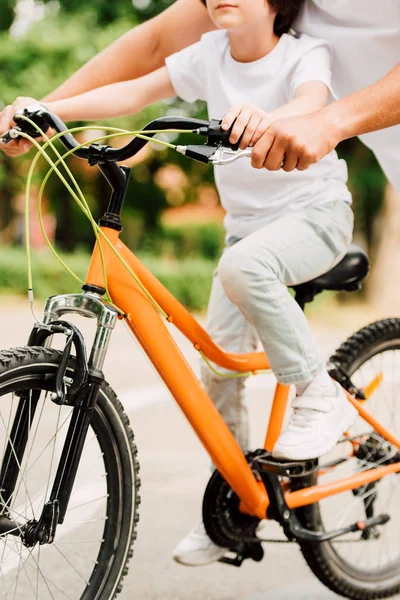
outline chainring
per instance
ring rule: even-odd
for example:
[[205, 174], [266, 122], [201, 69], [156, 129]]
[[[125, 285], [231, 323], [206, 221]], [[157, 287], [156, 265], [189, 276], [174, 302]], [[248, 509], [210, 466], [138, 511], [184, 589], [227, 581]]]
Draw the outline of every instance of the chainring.
[[240, 502], [239, 498], [225, 480], [220, 473], [216, 470], [211, 477], [204, 494], [203, 503], [203, 522], [208, 535], [214, 543], [220, 546], [225, 547], [234, 552], [242, 552], [244, 546], [259, 543], [256, 533], [257, 527], [260, 521], [258, 517], [253, 516], [242, 513], [239, 508]]

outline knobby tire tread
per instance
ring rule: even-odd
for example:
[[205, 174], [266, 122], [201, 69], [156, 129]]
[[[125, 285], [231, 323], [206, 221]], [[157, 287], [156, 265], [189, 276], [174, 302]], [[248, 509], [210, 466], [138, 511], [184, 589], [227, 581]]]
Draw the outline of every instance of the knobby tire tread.
[[[116, 590], [112, 597], [106, 599], [109, 600], [114, 600], [122, 590], [123, 584], [123, 580], [128, 572], [129, 566], [129, 562], [133, 556], [133, 546], [137, 536], [137, 526], [139, 519], [139, 514], [138, 509], [141, 500], [139, 492], [141, 482], [138, 474], [140, 470], [140, 466], [137, 457], [138, 453], [129, 419], [125, 412], [123, 407], [116, 394], [107, 382], [103, 381], [101, 388], [107, 398], [113, 405], [116, 410], [126, 432], [132, 454], [135, 480], [134, 501], [133, 509], [135, 516], [130, 541], [128, 542], [129, 548], [121, 576], [118, 582]], [[62, 354], [60, 351], [43, 347], [25, 346], [0, 351], [0, 377], [11, 370], [32, 364], [46, 363], [59, 364]], [[71, 361], [74, 362], [72, 357]]]
[[[324, 550], [324, 544], [314, 543], [301, 543], [300, 549], [309, 567], [321, 583], [337, 594], [355, 600], [376, 600], [393, 596], [400, 592], [400, 583], [381, 590], [371, 590], [356, 585], [347, 574], [347, 580], [342, 570], [329, 559], [329, 555]], [[398, 340], [400, 345], [400, 318], [388, 318], [371, 324], [363, 328], [346, 340], [331, 357], [329, 361], [339, 363], [346, 371], [364, 361], [362, 357], [367, 356], [382, 343]], [[320, 516], [319, 504], [298, 508], [296, 512], [303, 526], [314, 531], [321, 531], [323, 528]], [[299, 482], [292, 489], [299, 489], [307, 485], [312, 485], [316, 483], [312, 476]]]

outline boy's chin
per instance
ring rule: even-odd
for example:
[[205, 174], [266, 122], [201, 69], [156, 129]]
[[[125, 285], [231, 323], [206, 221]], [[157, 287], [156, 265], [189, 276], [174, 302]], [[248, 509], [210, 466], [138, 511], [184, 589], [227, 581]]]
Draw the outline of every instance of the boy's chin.
[[233, 30], [240, 27], [244, 24], [241, 20], [236, 17], [232, 15], [220, 15], [213, 19], [215, 25], [220, 29]]

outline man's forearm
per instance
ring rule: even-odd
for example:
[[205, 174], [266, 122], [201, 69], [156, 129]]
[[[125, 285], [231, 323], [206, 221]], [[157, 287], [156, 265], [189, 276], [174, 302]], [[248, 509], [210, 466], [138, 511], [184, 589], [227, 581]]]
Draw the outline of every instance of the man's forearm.
[[346, 139], [400, 124], [400, 63], [385, 77], [369, 87], [354, 93], [324, 108], [320, 113], [337, 133], [338, 142]]
[[[82, 67], [58, 88], [43, 98], [43, 102], [58, 100], [78, 95], [96, 88], [113, 83], [137, 78], [158, 68], [158, 58], [156, 44], [157, 36], [152, 32], [151, 21], [133, 29], [120, 38]], [[146, 48], [147, 60], [141, 60], [138, 52], [138, 48]]]
[[213, 28], [211, 21], [204, 6], [197, 0], [177, 0], [174, 4], [158, 16], [134, 28], [112, 44], [80, 69], [58, 88], [42, 99], [45, 103], [78, 95], [96, 88], [116, 82], [135, 79], [154, 71], [162, 66], [167, 56], [197, 41], [203, 33]]

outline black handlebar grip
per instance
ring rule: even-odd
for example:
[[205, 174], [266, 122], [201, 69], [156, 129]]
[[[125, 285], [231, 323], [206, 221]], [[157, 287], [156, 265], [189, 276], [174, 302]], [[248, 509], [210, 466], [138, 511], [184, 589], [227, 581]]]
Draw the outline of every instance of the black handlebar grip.
[[221, 129], [222, 120], [212, 119], [210, 122], [208, 129], [208, 144], [217, 146], [220, 145], [231, 149], [235, 151], [239, 150], [241, 138], [235, 144], [229, 143], [229, 138], [232, 132], [235, 122], [232, 125], [228, 130]]
[[31, 107], [36, 109], [32, 111], [29, 106], [23, 109], [22, 113], [16, 113], [13, 118], [15, 122], [20, 124], [15, 129], [19, 129], [32, 137], [36, 138], [41, 136], [41, 134], [35, 127], [25, 120], [20, 117], [21, 114], [29, 118], [45, 133], [49, 130], [49, 124], [45, 116], [46, 109], [43, 106], [41, 111], [37, 109], [42, 107], [39, 105], [34, 105]]

